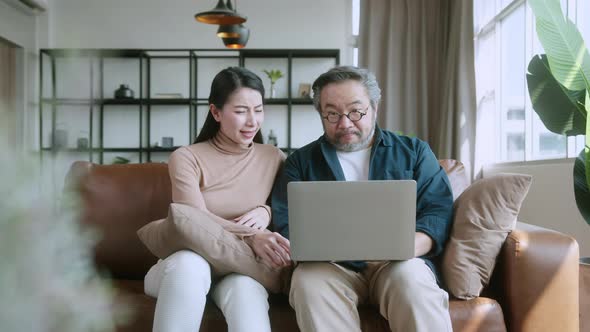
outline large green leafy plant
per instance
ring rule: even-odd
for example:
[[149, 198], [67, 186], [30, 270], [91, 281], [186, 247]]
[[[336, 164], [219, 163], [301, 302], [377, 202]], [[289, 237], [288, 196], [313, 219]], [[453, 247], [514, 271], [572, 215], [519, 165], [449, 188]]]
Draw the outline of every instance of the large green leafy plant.
[[590, 194], [588, 189], [590, 185], [590, 121], [587, 121], [587, 115], [590, 108], [590, 55], [581, 35], [573, 22], [565, 17], [561, 9], [559, 0], [528, 0], [536, 18], [536, 26], [537, 34], [546, 54], [534, 56], [528, 67], [527, 82], [533, 108], [547, 128], [555, 133], [572, 136], [585, 134], [585, 146], [576, 159], [574, 167], [574, 191], [577, 205], [586, 222], [590, 224]]

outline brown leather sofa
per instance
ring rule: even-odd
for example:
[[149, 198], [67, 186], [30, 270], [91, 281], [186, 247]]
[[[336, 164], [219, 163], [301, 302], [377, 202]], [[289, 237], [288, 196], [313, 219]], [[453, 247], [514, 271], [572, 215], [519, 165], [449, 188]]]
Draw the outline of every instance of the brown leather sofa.
[[[577, 331], [579, 326], [578, 309], [578, 245], [574, 239], [558, 232], [518, 222], [517, 229], [509, 235], [501, 251], [491, 283], [481, 297], [467, 301], [452, 299], [450, 303], [450, 312], [454, 331]], [[165, 217], [171, 200], [171, 187], [166, 164], [95, 165], [87, 162], [76, 162], [71, 167], [66, 183], [82, 195], [82, 223], [96, 227], [102, 232], [102, 237], [95, 249], [96, 264], [108, 272], [117, 291], [116, 301], [124, 301], [135, 313], [127, 323], [118, 327], [118, 331], [151, 331], [156, 300], [145, 295], [143, 289], [143, 278], [147, 271], [157, 260], [138, 239], [136, 232], [143, 225], [153, 220]], [[294, 311], [290, 308], [286, 295], [272, 295], [270, 314], [273, 331], [298, 331]], [[440, 160], [450, 177], [455, 197], [469, 185], [462, 165], [452, 160]], [[389, 331], [387, 323], [372, 307], [361, 307], [362, 331]], [[200, 331], [227, 331], [223, 315], [215, 306], [208, 303]]]

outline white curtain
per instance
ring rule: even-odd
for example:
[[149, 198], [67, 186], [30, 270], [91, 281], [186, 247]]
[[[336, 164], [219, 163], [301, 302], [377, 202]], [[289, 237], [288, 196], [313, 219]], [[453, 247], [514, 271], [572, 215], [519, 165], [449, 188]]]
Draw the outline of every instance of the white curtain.
[[362, 0], [360, 13], [359, 66], [368, 68], [375, 73], [382, 89], [382, 101], [379, 107], [378, 120], [380, 127], [418, 137], [428, 142], [439, 158], [452, 158], [462, 161], [470, 172], [473, 164], [476, 114], [473, 38], [473, 5], [471, 0]]

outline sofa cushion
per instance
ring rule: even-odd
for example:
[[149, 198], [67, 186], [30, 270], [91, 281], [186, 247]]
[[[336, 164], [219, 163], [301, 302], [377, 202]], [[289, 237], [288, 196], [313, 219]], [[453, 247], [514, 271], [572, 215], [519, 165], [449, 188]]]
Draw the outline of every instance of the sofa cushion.
[[456, 160], [450, 159], [440, 159], [439, 163], [446, 173], [450, 183], [452, 189], [453, 195], [454, 200], [458, 198], [462, 193], [469, 185], [469, 179], [465, 170], [464, 165], [460, 162]]
[[247, 244], [236, 235], [226, 230], [219, 224], [210, 218], [208, 214], [200, 209], [183, 204], [170, 203], [168, 218], [157, 220], [141, 228], [137, 233], [140, 239], [153, 254], [162, 259], [179, 250], [188, 249], [197, 253], [210, 263], [214, 277], [220, 277], [233, 272], [247, 275], [255, 279], [272, 292], [279, 292], [286, 287], [283, 283], [282, 272], [288, 273], [287, 269], [275, 269], [268, 266], [258, 259], [248, 244]]
[[497, 256], [509, 232], [514, 229], [519, 210], [531, 184], [532, 177], [528, 175], [512, 174], [503, 174], [477, 181], [467, 188], [455, 202], [454, 207], [454, 220], [449, 240], [444, 253], [442, 270], [444, 280], [451, 294], [460, 299], [470, 299], [479, 296], [481, 291], [488, 283], [494, 268]]

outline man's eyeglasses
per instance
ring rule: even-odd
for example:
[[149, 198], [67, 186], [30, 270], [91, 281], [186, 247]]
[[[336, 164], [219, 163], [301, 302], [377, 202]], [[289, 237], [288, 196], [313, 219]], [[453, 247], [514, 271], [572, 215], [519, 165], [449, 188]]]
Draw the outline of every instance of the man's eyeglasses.
[[364, 112], [357, 110], [350, 111], [350, 112], [346, 114], [342, 114], [335, 112], [327, 112], [322, 118], [327, 120], [330, 123], [338, 123], [340, 120], [342, 116], [346, 116], [350, 121], [355, 122], [361, 120], [363, 116], [367, 114], [367, 111], [369, 106], [366, 107], [368, 108], [365, 108]]

